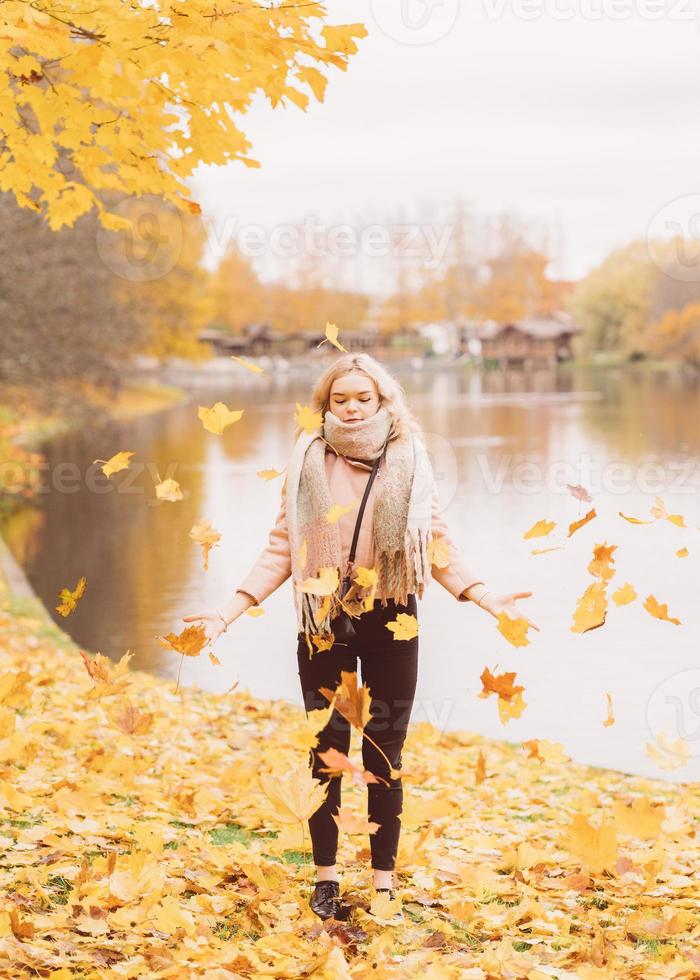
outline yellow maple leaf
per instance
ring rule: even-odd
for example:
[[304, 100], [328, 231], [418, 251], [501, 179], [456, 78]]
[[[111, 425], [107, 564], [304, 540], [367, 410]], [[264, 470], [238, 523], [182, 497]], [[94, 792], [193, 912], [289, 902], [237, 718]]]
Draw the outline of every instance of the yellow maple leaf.
[[198, 416], [206, 430], [214, 434], [222, 434], [225, 429], [230, 425], [238, 421], [244, 413], [244, 410], [231, 410], [222, 402], [220, 401], [210, 408], [202, 406], [198, 406]]
[[556, 525], [556, 522], [555, 522], [542, 519], [537, 522], [527, 531], [523, 535], [524, 539], [548, 535]]
[[638, 597], [632, 583], [625, 583], [625, 585], [619, 588], [612, 594], [612, 598], [618, 607], [628, 604]]
[[338, 342], [338, 327], [333, 323], [327, 321], [325, 335], [325, 339], [317, 346], [319, 347], [327, 340], [338, 349], [344, 352], [347, 352], [346, 348]]
[[323, 424], [323, 414], [319, 411], [315, 411], [309, 406], [302, 406], [297, 401], [296, 405], [295, 420], [298, 426], [309, 434], [315, 433]]
[[414, 615], [405, 613], [399, 613], [396, 619], [385, 624], [386, 628], [390, 630], [394, 635], [393, 639], [399, 641], [406, 640], [410, 640], [417, 636], [419, 631], [419, 625], [417, 619]]
[[604, 727], [609, 727], [615, 723], [613, 711], [612, 699], [610, 694], [606, 692], [607, 704], [607, 716], [603, 722]]
[[527, 635], [530, 625], [526, 619], [522, 617], [512, 618], [505, 612], [501, 612], [498, 616], [497, 625], [497, 629], [513, 646], [518, 647], [529, 645], [530, 642]]
[[61, 589], [59, 593], [60, 603], [54, 608], [61, 616], [66, 617], [75, 610], [78, 601], [84, 594], [87, 583], [85, 577], [81, 575], [74, 590], [72, 591], [66, 588]]
[[333, 524], [337, 522], [342, 515], [354, 510], [356, 505], [359, 501], [356, 500], [347, 506], [343, 506], [339, 504], [333, 504], [329, 511], [326, 514], [326, 519], [329, 524]]
[[204, 571], [208, 570], [208, 559], [210, 550], [220, 542], [221, 538], [221, 533], [217, 530], [212, 528], [210, 521], [206, 520], [195, 524], [190, 530], [190, 537], [201, 546], [203, 555], [203, 561]]
[[105, 461], [98, 459], [93, 460], [93, 464], [98, 463], [102, 463], [101, 469], [107, 477], [126, 468], [130, 465], [130, 458], [135, 453], [131, 451], [121, 451], [112, 456], [109, 460]]
[[285, 470], [279, 471], [273, 468], [271, 469], [256, 471], [256, 475], [261, 478], [267, 481], [271, 480], [282, 474]]
[[263, 372], [263, 368], [248, 361], [238, 356], [231, 355], [231, 359], [232, 359], [246, 368], [252, 372], [259, 373]]
[[448, 566], [449, 562], [449, 549], [445, 540], [438, 537], [432, 537], [428, 543], [426, 551], [429, 564], [434, 565], [439, 568], [444, 568]]
[[267, 773], [258, 774], [258, 784], [272, 806], [272, 812], [275, 819], [282, 823], [294, 823], [306, 821], [324, 802], [329, 785], [313, 777], [309, 766], [299, 770], [294, 770], [285, 777], [280, 777]]
[[566, 849], [580, 861], [582, 866], [586, 868], [591, 875], [601, 874], [607, 870], [614, 870], [617, 854], [617, 836], [614, 823], [603, 816], [601, 820], [601, 826], [597, 827], [590, 822], [585, 814], [578, 813], [574, 817], [568, 829], [568, 833], [563, 844]]
[[570, 537], [579, 529], [584, 526], [596, 517], [597, 515], [595, 508], [593, 508], [581, 519], [570, 524], [569, 527], [567, 536]]
[[353, 813], [346, 807], [340, 806], [336, 814], [332, 814], [333, 819], [340, 830], [347, 834], [357, 834], [370, 835], [376, 833], [380, 826], [377, 822], [370, 821], [365, 817]]
[[687, 547], [684, 546], [677, 551], [676, 554], [677, 557], [682, 558], [688, 557], [689, 552]]
[[341, 680], [335, 691], [325, 687], [320, 687], [319, 691], [328, 701], [333, 703], [337, 711], [352, 725], [362, 731], [371, 717], [371, 701], [369, 688], [364, 684], [358, 688], [357, 679], [357, 672], [341, 670]]
[[651, 615], [660, 620], [666, 621], [679, 626], [682, 622], [677, 618], [668, 616], [668, 604], [660, 604], [653, 595], [649, 595], [643, 604], [643, 608], [647, 610]]
[[198, 656], [208, 640], [204, 624], [200, 623], [186, 627], [179, 635], [172, 632], [167, 633], [164, 637], [160, 638], [162, 645], [172, 648], [175, 651], [188, 656]]
[[513, 697], [507, 700], [499, 696], [497, 701], [499, 718], [501, 723], [505, 724], [510, 720], [514, 718], [519, 718], [527, 704], [524, 700], [522, 690], [518, 690]]
[[318, 577], [310, 577], [303, 580], [300, 584], [300, 591], [320, 596], [325, 596], [330, 595], [338, 589], [339, 581], [339, 572], [337, 568], [332, 566], [325, 566], [319, 569]]
[[177, 481], [171, 478], [161, 481], [158, 475], [159, 482], [155, 485], [156, 498], [173, 502], [183, 499], [182, 491]]
[[574, 611], [573, 624], [570, 628], [572, 632], [581, 633], [600, 627], [604, 624], [606, 617], [607, 603], [605, 587], [605, 583], [600, 580], [591, 584], [580, 598]]

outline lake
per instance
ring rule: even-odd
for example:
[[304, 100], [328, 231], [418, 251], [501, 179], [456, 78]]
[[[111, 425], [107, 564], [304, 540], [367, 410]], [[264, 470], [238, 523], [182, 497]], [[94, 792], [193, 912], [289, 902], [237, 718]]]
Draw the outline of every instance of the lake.
[[[577, 369], [561, 366], [539, 371], [407, 370], [399, 376], [425, 430], [445, 518], [455, 544], [494, 592], [533, 591], [519, 605], [539, 626], [527, 646], [514, 648], [497, 629], [495, 619], [472, 603], [461, 603], [432, 580], [419, 603], [420, 643], [419, 684], [412, 719], [517, 742], [538, 737], [561, 743], [575, 760], [676, 781], [700, 777], [700, 506], [700, 383], [669, 372], [640, 369]], [[129, 648], [134, 666], [176, 680], [181, 657], [161, 647], [156, 637], [185, 627], [181, 617], [227, 601], [264, 547], [277, 513], [282, 477], [268, 482], [255, 475], [257, 470], [287, 466], [296, 402], [307, 404], [313, 375], [308, 369], [272, 377], [242, 374], [196, 393], [193, 400], [153, 416], [60, 437], [44, 448], [48, 463], [34, 505], [20, 510], [4, 530], [10, 547], [57, 623], [85, 648], [117, 659]], [[214, 666], [206, 654], [183, 660], [180, 683], [223, 692], [236, 681], [255, 696], [301, 702], [296, 665], [296, 627], [289, 579], [264, 602], [264, 616], [239, 618], [213, 648], [223, 666]], [[594, 579], [587, 569], [595, 545], [616, 546], [605, 624], [580, 635], [571, 631], [575, 605]], [[516, 672], [527, 706], [519, 719], [500, 724], [495, 697], [479, 698], [483, 667]], [[687, 741], [692, 759], [684, 768], [666, 772], [646, 755], [646, 743], [662, 733]], [[219, 437], [205, 431], [197, 416], [197, 404], [211, 406], [219, 399], [245, 415]], [[204, 572], [201, 548], [190, 539], [190, 527], [206, 518], [223, 534]], [[54, 611], [61, 587], [74, 588], [81, 574], [88, 580], [85, 596], [66, 620]], [[122, 450], [133, 450], [131, 469], [106, 480], [92, 463]], [[183, 501], [156, 501], [154, 483], [169, 476], [181, 483]], [[651, 594], [680, 625], [653, 617], [642, 605]], [[524, 533], [543, 518], [556, 524], [549, 536], [525, 539]], [[611, 594], [629, 582], [638, 598], [618, 608]], [[685, 527], [650, 512], [659, 497], [669, 513], [683, 515]], [[593, 506], [598, 516], [569, 537], [568, 528]], [[583, 485], [594, 499], [591, 505], [574, 497], [565, 484]], [[605, 726], [607, 693], [611, 695], [616, 724]], [[618, 512], [652, 523], [630, 524]]]

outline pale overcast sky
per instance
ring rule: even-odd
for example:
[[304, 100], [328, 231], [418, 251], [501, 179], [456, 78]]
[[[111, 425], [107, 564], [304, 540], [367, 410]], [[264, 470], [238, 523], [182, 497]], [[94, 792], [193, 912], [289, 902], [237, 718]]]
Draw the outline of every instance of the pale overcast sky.
[[[344, 72], [331, 68], [325, 102], [312, 101], [306, 113], [294, 106], [272, 109], [262, 100], [241, 121], [261, 169], [250, 169], [239, 163], [198, 169], [191, 182], [210, 231], [209, 267], [227, 236], [248, 224], [263, 226], [266, 245], [258, 266], [264, 276], [285, 268], [270, 235], [279, 224], [312, 218], [329, 229], [343, 222], [367, 223], [403, 209], [407, 217], [430, 205], [443, 209], [459, 196], [481, 215], [509, 209], [550, 227], [558, 258], [549, 271], [557, 277], [579, 277], [597, 264], [612, 247], [645, 234], [651, 220], [661, 229], [668, 201], [700, 193], [700, 0], [353, 0], [328, 0], [328, 23], [363, 22], [369, 31]], [[343, 267], [349, 284], [370, 289], [382, 287], [364, 250]]]

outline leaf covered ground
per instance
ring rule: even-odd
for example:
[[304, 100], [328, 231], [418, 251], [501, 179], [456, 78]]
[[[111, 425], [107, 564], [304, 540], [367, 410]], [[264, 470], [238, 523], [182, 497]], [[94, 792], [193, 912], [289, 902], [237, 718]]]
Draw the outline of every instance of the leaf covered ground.
[[[258, 700], [238, 688], [216, 695], [132, 670], [80, 650], [28, 600], [16, 600], [5, 588], [0, 596], [0, 896], [0, 975], [52, 977], [365, 978], [541, 978], [700, 977], [700, 897], [698, 883], [700, 788], [695, 784], [677, 785], [574, 764], [548, 743], [510, 744], [463, 732], [442, 733], [425, 722], [411, 727], [404, 754], [405, 800], [397, 872], [399, 915], [371, 897], [368, 837], [362, 833], [341, 832], [339, 857], [344, 897], [354, 908], [347, 922], [321, 922], [307, 906], [313, 870], [301, 824], [279, 801], [308, 786], [307, 750], [314, 737], [302, 710], [291, 703]], [[343, 777], [343, 807], [361, 823], [366, 817], [366, 790], [346, 773]], [[354, 729], [350, 758], [359, 759], [360, 733]], [[279, 786], [280, 800], [262, 789]]]

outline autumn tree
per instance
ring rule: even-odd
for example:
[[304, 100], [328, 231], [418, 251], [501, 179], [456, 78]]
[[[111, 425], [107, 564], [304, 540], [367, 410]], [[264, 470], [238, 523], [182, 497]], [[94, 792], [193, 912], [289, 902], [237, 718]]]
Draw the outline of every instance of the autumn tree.
[[115, 0], [95, 0], [89, 4], [67, 0], [58, 7], [47, 0], [7, 0], [2, 5], [0, 64], [3, 80], [0, 102], [0, 191], [12, 192], [19, 204], [40, 214], [54, 230], [73, 223], [96, 206], [101, 224], [112, 230], [127, 227], [128, 219], [105, 204], [101, 191], [116, 191], [122, 197], [152, 195], [184, 210], [200, 210], [190, 199], [186, 180], [200, 164], [225, 164], [235, 159], [252, 168], [260, 163], [249, 155], [251, 145], [238, 124], [258, 92], [274, 106], [292, 103], [305, 110], [312, 96], [322, 102], [327, 82], [324, 70], [334, 66], [344, 71], [357, 48], [353, 39], [367, 35], [363, 24], [324, 25], [325, 9], [321, 3], [266, 4], [258, 0], [241, 0], [221, 7], [199, 0], [177, 3], [125, 4]]

